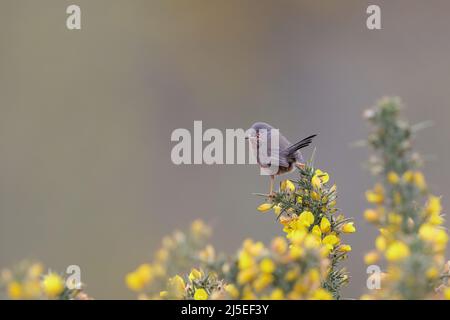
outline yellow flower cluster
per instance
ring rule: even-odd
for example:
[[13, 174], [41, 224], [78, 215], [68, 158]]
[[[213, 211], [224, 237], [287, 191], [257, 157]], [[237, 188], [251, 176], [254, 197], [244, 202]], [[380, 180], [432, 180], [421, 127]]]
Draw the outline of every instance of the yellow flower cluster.
[[[175, 231], [172, 235], [164, 237], [162, 242], [162, 246], [156, 251], [154, 259], [151, 263], [144, 263], [140, 265], [133, 271], [129, 273], [125, 276], [125, 284], [131, 290], [138, 293], [140, 299], [160, 299], [160, 294], [167, 286], [167, 278], [177, 274], [183, 274], [189, 270], [191, 266], [199, 262], [207, 266], [215, 261], [215, 252], [213, 246], [207, 245], [207, 241], [211, 234], [211, 228], [201, 220], [196, 220], [190, 225], [190, 230], [186, 233], [179, 231]], [[179, 283], [179, 278], [171, 278], [176, 288]]]
[[165, 276], [165, 271], [162, 265], [158, 264], [151, 265], [151, 264], [146, 263], [140, 265], [134, 271], [127, 274], [125, 278], [126, 285], [131, 290], [139, 292], [145, 287], [150, 284], [153, 279], [159, 276]]
[[182, 276], [178, 275], [168, 279], [167, 283], [166, 290], [160, 292], [160, 297], [164, 299], [178, 299], [197, 300], [220, 299], [224, 298], [224, 293], [222, 281], [218, 279], [215, 273], [206, 273], [200, 270], [194, 268], [190, 272], [185, 281]]
[[321, 283], [325, 279], [329, 264], [327, 247], [322, 246], [317, 236], [308, 232], [306, 228], [299, 228], [293, 235], [291, 245], [282, 237], [274, 238], [269, 249], [260, 242], [255, 242], [249, 239], [244, 242], [238, 254], [237, 264], [233, 267], [237, 270], [231, 270], [230, 274], [236, 274], [235, 278], [228, 279], [228, 284], [224, 288], [229, 298], [236, 299], [308, 299], [323, 300], [332, 299], [332, 294], [321, 287]]
[[167, 290], [165, 290], [160, 292], [160, 297], [164, 299], [178, 299], [176, 300], [184, 299], [186, 294], [186, 286], [185, 282], [181, 276], [177, 275], [176, 276], [169, 278], [167, 282]]
[[317, 242], [328, 250], [328, 254], [332, 262], [332, 266], [329, 271], [330, 276], [324, 283], [324, 287], [330, 290], [336, 298], [339, 298], [339, 292], [341, 285], [345, 283], [348, 277], [343, 269], [339, 270], [337, 265], [339, 261], [346, 258], [346, 254], [352, 249], [350, 245], [342, 243], [341, 235], [356, 232], [356, 228], [351, 220], [338, 213], [336, 206], [336, 185], [328, 187], [329, 174], [319, 169], [314, 169], [311, 165], [307, 165], [303, 168], [299, 169], [300, 179], [295, 183], [289, 180], [285, 180], [281, 183], [279, 192], [276, 193], [271, 202], [263, 203], [256, 209], [261, 212], [266, 212], [272, 209], [279, 219], [288, 240], [292, 243], [293, 239], [298, 231], [302, 232], [305, 230], [314, 235]]
[[70, 299], [88, 299], [87, 295], [80, 290], [66, 288], [66, 279], [55, 272], [50, 272], [44, 275], [44, 266], [38, 262], [23, 261], [16, 266], [10, 269], [5, 269], [1, 271], [1, 286], [5, 288], [7, 298], [16, 300], [33, 299], [31, 300], [44, 299], [57, 299], [61, 300]]
[[23, 261], [12, 269], [6, 269], [2, 270], [1, 277], [2, 283], [5, 288], [9, 299], [39, 299], [43, 294], [41, 284], [41, 280], [44, 270], [42, 263]]
[[[440, 278], [446, 279], [443, 269], [445, 261], [444, 254], [448, 240], [447, 232], [442, 226], [443, 220], [440, 198], [429, 194], [425, 177], [417, 168], [417, 155], [413, 155], [410, 149], [411, 128], [404, 122], [397, 119], [399, 104], [395, 99], [382, 100], [376, 109], [370, 112], [369, 120], [375, 127], [374, 133], [369, 137], [369, 144], [380, 153], [380, 157], [376, 159], [374, 172], [382, 175], [382, 183], [376, 184], [374, 188], [366, 192], [367, 201], [376, 207], [365, 210], [364, 216], [367, 221], [373, 224], [379, 229], [380, 233], [375, 240], [375, 249], [365, 255], [364, 260], [367, 265], [373, 265], [385, 260], [387, 272], [381, 278], [381, 289], [364, 296], [364, 298], [415, 299], [422, 299], [435, 297], [435, 290], [439, 285]], [[446, 291], [445, 286], [440, 289], [441, 294]]]

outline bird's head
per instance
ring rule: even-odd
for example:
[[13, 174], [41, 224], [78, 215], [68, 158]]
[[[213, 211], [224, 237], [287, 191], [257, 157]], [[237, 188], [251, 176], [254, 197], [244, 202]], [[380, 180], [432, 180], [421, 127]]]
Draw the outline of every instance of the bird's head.
[[246, 139], [250, 140], [251, 141], [258, 141], [260, 138], [260, 134], [263, 130], [266, 135], [270, 135], [270, 133], [273, 128], [272, 126], [266, 123], [262, 122], [256, 122], [247, 130], [246, 135]]

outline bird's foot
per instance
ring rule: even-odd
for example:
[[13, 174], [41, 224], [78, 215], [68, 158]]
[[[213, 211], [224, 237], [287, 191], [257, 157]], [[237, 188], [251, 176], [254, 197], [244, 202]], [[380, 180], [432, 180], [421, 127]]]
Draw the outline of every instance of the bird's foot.
[[274, 196], [275, 198], [275, 193], [264, 194], [262, 193], [253, 193], [253, 195], [261, 196], [267, 198], [271, 200], [273, 200]]
[[297, 163], [295, 164], [298, 169], [304, 170], [306, 166], [306, 164], [302, 163]]

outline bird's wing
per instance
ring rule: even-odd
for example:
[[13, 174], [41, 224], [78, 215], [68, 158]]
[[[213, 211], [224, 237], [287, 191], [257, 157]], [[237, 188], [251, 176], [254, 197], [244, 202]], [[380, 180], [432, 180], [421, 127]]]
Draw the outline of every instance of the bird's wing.
[[278, 166], [281, 167], [289, 168], [290, 166], [290, 165], [287, 160], [287, 158], [279, 155], [272, 155], [271, 158], [271, 163], [274, 165], [278, 163]]
[[275, 148], [270, 150], [270, 154], [266, 156], [260, 155], [258, 155], [258, 162], [262, 167], [266, 167], [267, 168], [275, 166], [288, 168], [290, 166], [287, 158], [281, 154], [280, 155], [280, 150]]
[[282, 151], [282, 155], [283, 155], [286, 157], [292, 157], [295, 153], [297, 151], [300, 149], [305, 147], [311, 144], [312, 140], [316, 135], [315, 134], [310, 136], [309, 136], [306, 138], [294, 144], [293, 144]]

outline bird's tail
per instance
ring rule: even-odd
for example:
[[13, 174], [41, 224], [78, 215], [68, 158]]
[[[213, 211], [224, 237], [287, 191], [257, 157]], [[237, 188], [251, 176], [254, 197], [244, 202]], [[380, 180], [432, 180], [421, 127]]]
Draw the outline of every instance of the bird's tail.
[[293, 144], [286, 149], [286, 153], [287, 155], [291, 155], [293, 154], [300, 149], [309, 146], [311, 143], [313, 138], [317, 136], [316, 134], [309, 136], [306, 138], [294, 144]]

